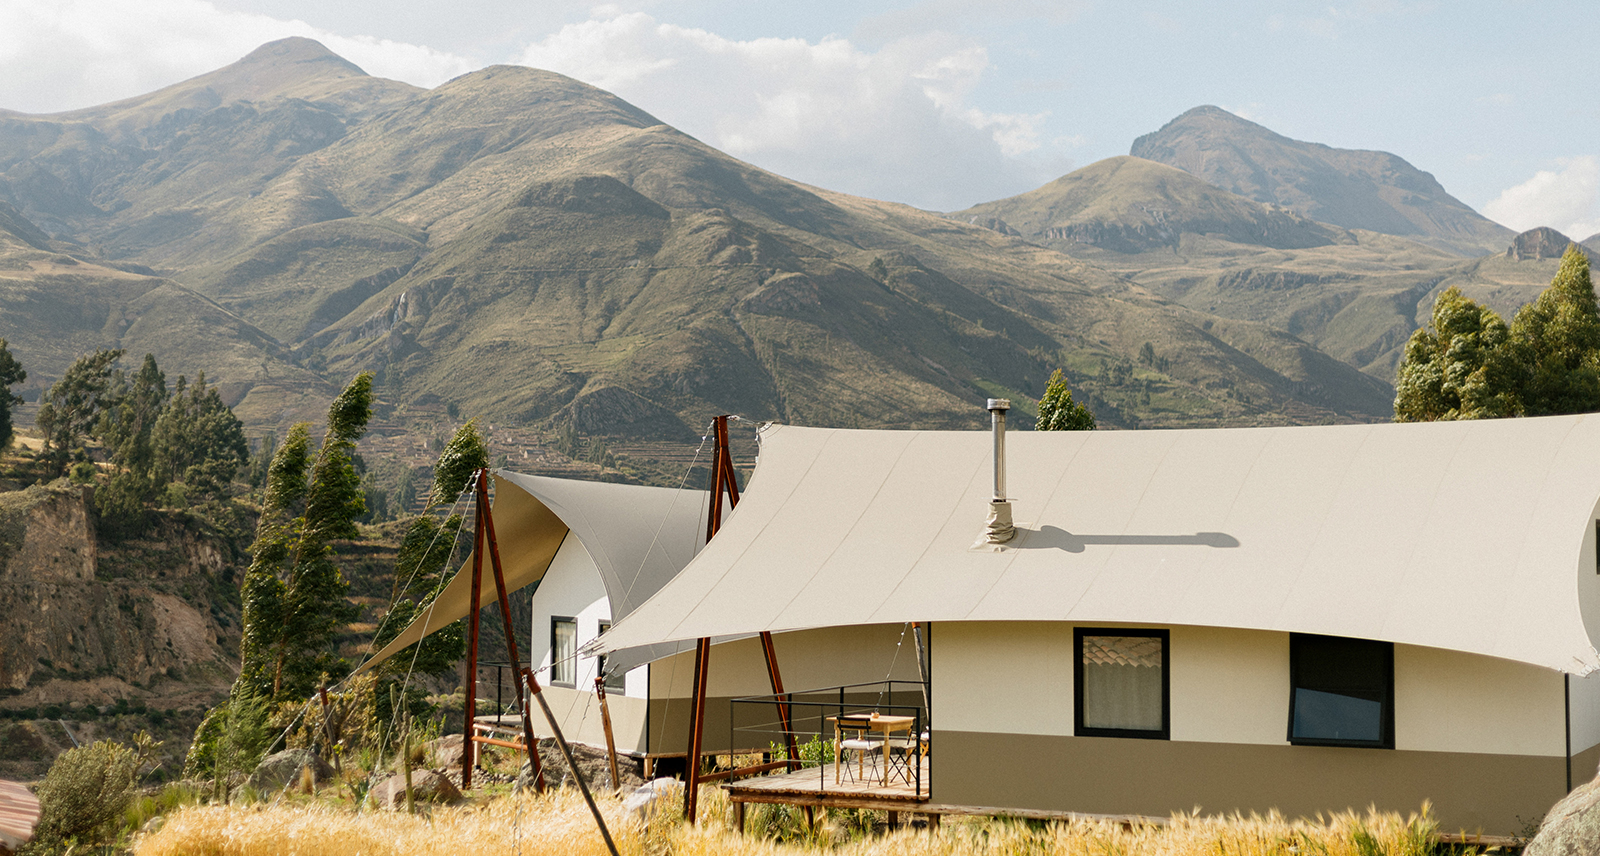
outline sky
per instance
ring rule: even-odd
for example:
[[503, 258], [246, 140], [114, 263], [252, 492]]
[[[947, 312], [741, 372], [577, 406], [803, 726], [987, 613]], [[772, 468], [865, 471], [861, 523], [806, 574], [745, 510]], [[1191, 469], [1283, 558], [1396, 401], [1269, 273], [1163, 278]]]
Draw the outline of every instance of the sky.
[[1550, 225], [1579, 240], [1600, 232], [1600, 103], [1594, 98], [1599, 50], [1584, 41], [1594, 19], [1593, 0], [1509, 0], [1195, 3], [1124, 0], [912, 0], [824, 0], [783, 4], [702, 0], [621, 0], [603, 5], [569, 0], [136, 0], [0, 0], [0, 108], [35, 113], [63, 111], [136, 95], [231, 63], [266, 41], [293, 35], [315, 38], [370, 73], [428, 87], [491, 64], [520, 64], [557, 71], [614, 92], [681, 130], [751, 163], [812, 185], [944, 211], [1021, 193], [1099, 159], [1126, 154], [1134, 139], [1195, 106], [1212, 103], [1295, 139], [1392, 152], [1434, 175], [1454, 196], [1514, 230]]

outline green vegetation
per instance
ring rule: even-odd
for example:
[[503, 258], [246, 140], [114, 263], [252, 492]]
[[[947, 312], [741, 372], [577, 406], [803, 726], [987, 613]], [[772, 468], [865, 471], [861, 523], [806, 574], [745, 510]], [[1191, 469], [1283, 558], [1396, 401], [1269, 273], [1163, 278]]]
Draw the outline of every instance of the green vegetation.
[[87, 454], [83, 444], [98, 420], [104, 407], [104, 399], [110, 387], [113, 365], [124, 353], [120, 350], [101, 350], [81, 357], [72, 364], [62, 378], [50, 387], [36, 417], [37, 425], [46, 438], [45, 459], [51, 475], [63, 475], [71, 462], [87, 462]]
[[4, 338], [0, 338], [0, 454], [9, 447], [14, 436], [14, 429], [12, 417], [12, 407], [23, 403], [23, 399], [13, 393], [10, 388], [26, 380], [27, 375], [8, 348], [8, 343]]
[[365, 431], [371, 408], [371, 373], [359, 374], [329, 408], [325, 437], [314, 459], [307, 424], [295, 425], [273, 459], [267, 478], [266, 495], [252, 551], [253, 560], [241, 587], [244, 612], [240, 675], [233, 693], [248, 693], [274, 700], [307, 697], [323, 675], [342, 673], [346, 668], [330, 649], [337, 629], [355, 616], [354, 608], [343, 598], [349, 586], [333, 559], [330, 541], [358, 537], [355, 521], [364, 512], [364, 502], [353, 460], [355, 442]]
[[1070, 390], [1061, 370], [1057, 369], [1052, 375], [1038, 406], [1036, 430], [1094, 430], [1096, 426], [1094, 415], [1083, 403], [1074, 401]]
[[142, 732], [131, 746], [107, 740], [68, 750], [59, 755], [37, 790], [42, 812], [33, 839], [22, 851], [27, 856], [52, 856], [80, 851], [107, 843], [121, 832], [125, 812], [134, 799], [141, 772], [150, 762], [160, 746]]
[[1509, 326], [1492, 310], [1467, 298], [1456, 288], [1447, 289], [1435, 302], [1431, 327], [1417, 330], [1408, 343], [1398, 377], [1395, 411], [1396, 421], [1425, 421], [1591, 412], [1600, 409], [1600, 311], [1591, 279], [1588, 257], [1574, 245], [1568, 248], [1552, 283], [1531, 303], [1519, 310]]

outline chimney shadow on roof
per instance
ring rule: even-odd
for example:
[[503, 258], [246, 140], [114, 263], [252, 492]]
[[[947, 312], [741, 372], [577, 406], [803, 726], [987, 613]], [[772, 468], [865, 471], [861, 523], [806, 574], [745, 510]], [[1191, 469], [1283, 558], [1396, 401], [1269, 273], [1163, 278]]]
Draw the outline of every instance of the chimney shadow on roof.
[[1084, 552], [1088, 546], [1204, 546], [1216, 548], [1237, 548], [1241, 543], [1229, 534], [1218, 532], [1200, 532], [1190, 535], [1097, 535], [1075, 534], [1055, 526], [1046, 525], [1033, 530], [1017, 526], [1019, 538], [1009, 546], [1019, 549], [1057, 549], [1073, 553]]

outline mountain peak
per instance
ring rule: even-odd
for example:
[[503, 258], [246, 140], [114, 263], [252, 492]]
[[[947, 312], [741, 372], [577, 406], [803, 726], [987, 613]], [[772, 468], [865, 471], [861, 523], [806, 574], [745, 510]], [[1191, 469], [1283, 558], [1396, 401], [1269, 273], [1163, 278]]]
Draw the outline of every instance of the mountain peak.
[[326, 68], [320, 69], [323, 73], [336, 69], [355, 75], [366, 76], [365, 72], [353, 63], [338, 55], [316, 40], [304, 37], [293, 36], [265, 43], [231, 65], [219, 70], [242, 69], [247, 67], [315, 63], [326, 64]]
[[1226, 190], [1261, 202], [1281, 205], [1322, 223], [1401, 236], [1460, 255], [1473, 256], [1502, 249], [1511, 234], [1450, 195], [1431, 175], [1388, 152], [1334, 148], [1323, 144], [1294, 140], [1212, 105], [1192, 108], [1134, 143], [1130, 154], [1177, 167]]

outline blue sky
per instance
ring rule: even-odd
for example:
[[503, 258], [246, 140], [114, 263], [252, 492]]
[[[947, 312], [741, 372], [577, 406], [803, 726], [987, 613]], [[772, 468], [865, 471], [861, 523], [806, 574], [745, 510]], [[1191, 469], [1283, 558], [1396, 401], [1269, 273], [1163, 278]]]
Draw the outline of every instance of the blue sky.
[[490, 63], [519, 63], [551, 68], [613, 91], [697, 137], [767, 169], [834, 189], [946, 211], [1024, 191], [1077, 167], [1127, 152], [1132, 140], [1195, 105], [1216, 104], [1296, 139], [1395, 152], [1436, 177], [1461, 200], [1516, 229], [1551, 224], [1579, 239], [1600, 231], [1600, 104], [1594, 99], [1597, 50], [1583, 40], [1595, 18], [1592, 1], [1234, 3], [926, 0], [912, 3], [824, 0], [802, 6], [704, 0], [616, 3], [377, 0], [12, 0], [0, 6], [0, 107], [35, 112], [64, 110], [131, 95], [228, 63], [261, 42], [288, 35], [310, 35], [374, 73], [428, 86]]

